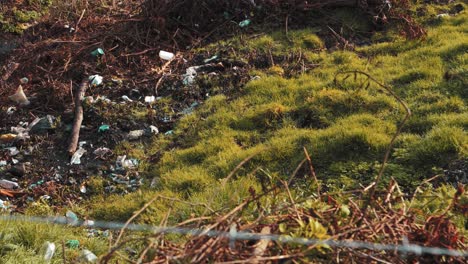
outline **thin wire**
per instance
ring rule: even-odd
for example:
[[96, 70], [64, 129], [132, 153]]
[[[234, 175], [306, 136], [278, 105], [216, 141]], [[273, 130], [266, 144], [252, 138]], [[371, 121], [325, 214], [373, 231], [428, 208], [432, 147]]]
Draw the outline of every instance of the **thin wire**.
[[[283, 235], [266, 234], [243, 232], [238, 232], [234, 229], [227, 232], [213, 230], [207, 231], [203, 229], [196, 229], [176, 227], [167, 227], [138, 224], [128, 224], [125, 229], [136, 231], [146, 231], [154, 233], [166, 233], [197, 236], [198, 235], [205, 235], [209, 237], [224, 237], [230, 240], [269, 240], [281, 243], [292, 243], [304, 245], [312, 245], [316, 244], [327, 245], [334, 248], [342, 248], [365, 249], [376, 251], [392, 251], [402, 253], [412, 253], [418, 255], [428, 254], [433, 255], [443, 255], [455, 257], [468, 257], [468, 251], [464, 250], [453, 250], [444, 248], [428, 247], [405, 243], [403, 244], [385, 244], [346, 240], [325, 240], [305, 238], [300, 238]], [[125, 223], [118, 222], [94, 221], [91, 225], [89, 221], [77, 221], [73, 219], [65, 217], [46, 217], [3, 215], [0, 220], [11, 221], [23, 221], [40, 223], [57, 224], [75, 226], [80, 226], [90, 228], [95, 228], [114, 229], [119, 230], [125, 227]]]

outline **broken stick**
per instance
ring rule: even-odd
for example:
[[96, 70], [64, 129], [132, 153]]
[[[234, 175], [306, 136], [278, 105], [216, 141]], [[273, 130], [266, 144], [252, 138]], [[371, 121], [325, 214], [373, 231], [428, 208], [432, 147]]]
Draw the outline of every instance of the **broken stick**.
[[68, 148], [68, 152], [71, 157], [74, 154], [77, 149], [79, 137], [80, 130], [83, 119], [83, 110], [82, 101], [84, 98], [85, 93], [88, 86], [88, 78], [84, 78], [81, 83], [74, 99], [75, 111], [74, 121], [73, 124], [72, 131], [70, 139], [70, 143]]

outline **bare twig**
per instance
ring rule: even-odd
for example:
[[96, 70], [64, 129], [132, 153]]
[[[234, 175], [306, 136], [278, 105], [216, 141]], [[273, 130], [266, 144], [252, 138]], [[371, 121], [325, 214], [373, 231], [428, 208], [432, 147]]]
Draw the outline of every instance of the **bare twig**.
[[125, 230], [129, 224], [145, 210], [156, 200], [161, 197], [158, 195], [157, 195], [142, 207], [141, 209], [134, 213], [132, 217], [128, 219], [124, 226], [122, 228], [117, 238], [115, 244], [114, 242], [114, 247], [118, 244]]
[[363, 75], [367, 77], [368, 81], [371, 81], [375, 83], [379, 86], [386, 91], [398, 101], [400, 105], [404, 108], [406, 112], [405, 116], [401, 122], [395, 134], [392, 138], [390, 142], [384, 155], [383, 161], [377, 176], [375, 180], [375, 184], [370, 190], [369, 197], [366, 201], [363, 207], [363, 212], [362, 216], [365, 217], [367, 209], [370, 204], [374, 199], [375, 192], [382, 177], [392, 149], [397, 137], [400, 135], [403, 127], [411, 115], [411, 110], [403, 100], [389, 87], [385, 85], [378, 81], [369, 74], [361, 71], [356, 70], [354, 71], [346, 71], [337, 73], [335, 77], [335, 83], [337, 83], [337, 77], [340, 75], [344, 75], [346, 76], [350, 74], [354, 74], [355, 79], [358, 74]]
[[319, 197], [321, 192], [320, 188], [320, 185], [317, 178], [314, 167], [313, 166], [312, 161], [308, 152], [306, 148], [304, 146], [303, 148], [304, 152], [309, 165], [309, 168], [312, 176], [314, 180], [316, 185], [317, 185], [317, 194]]
[[81, 83], [76, 95], [74, 102], [75, 106], [75, 115], [71, 134], [69, 147], [68, 148], [68, 152], [70, 156], [74, 154], [77, 148], [78, 144], [80, 130], [83, 119], [83, 107], [81, 101], [83, 100], [84, 96], [85, 93], [88, 86], [88, 79], [84, 78]]
[[243, 160], [231, 171], [227, 177], [222, 180], [222, 186], [224, 186], [235, 174], [242, 166], [258, 154], [258, 152], [249, 156]]

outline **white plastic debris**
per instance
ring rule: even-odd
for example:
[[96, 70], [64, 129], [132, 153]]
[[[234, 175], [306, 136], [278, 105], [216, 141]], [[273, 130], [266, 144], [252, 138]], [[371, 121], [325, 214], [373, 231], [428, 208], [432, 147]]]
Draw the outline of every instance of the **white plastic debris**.
[[86, 249], [85, 248], [82, 252], [80, 257], [82, 261], [84, 261], [88, 263], [93, 263], [97, 262], [98, 258], [95, 254], [90, 251]]
[[118, 156], [116, 160], [116, 167], [122, 169], [122, 168], [127, 169], [133, 169], [137, 167], [138, 167], [139, 163], [138, 160], [134, 159], [126, 159], [126, 155], [122, 155], [124, 156]]
[[159, 132], [158, 128], [155, 126], [151, 125], [149, 128], [151, 133], [154, 134], [158, 134]]
[[185, 85], [189, 85], [193, 84], [197, 75], [197, 71], [198, 67], [194, 66], [193, 66], [186, 69], [186, 73], [183, 76], [183, 84]]
[[91, 84], [91, 85], [95, 86], [99, 86], [103, 81], [103, 77], [99, 75], [90, 75], [88, 79]]
[[0, 187], [4, 188], [5, 189], [15, 189], [19, 188], [19, 187], [18, 183], [11, 181], [2, 179], [1, 181], [0, 179]]
[[67, 210], [66, 215], [65, 215], [67, 219], [67, 223], [73, 225], [74, 225], [78, 224], [79, 220], [78, 216], [73, 212], [69, 210]]
[[129, 102], [133, 102], [134, 101], [127, 96], [128, 95], [123, 95], [121, 98], [125, 101]]
[[16, 107], [10, 107], [8, 108], [6, 113], [9, 115], [11, 115], [17, 110]]
[[0, 160], [0, 167], [5, 166], [7, 165], [7, 161], [3, 160]]
[[447, 13], [441, 13], [443, 14], [439, 14], [435, 17], [440, 18], [448, 17], [451, 16]]
[[164, 60], [171, 60], [173, 59], [175, 55], [173, 53], [161, 50], [159, 53], [159, 57]]
[[80, 159], [85, 152], [86, 154], [86, 150], [80, 147], [73, 155], [70, 162], [72, 165], [75, 164], [81, 164], [81, 159]]
[[88, 226], [86, 227], [94, 226], [95, 222], [92, 220], [86, 220], [83, 222], [83, 226]]
[[9, 99], [13, 101], [22, 106], [29, 105], [30, 103], [30, 102], [27, 98], [23, 90], [23, 87], [20, 85], [19, 85], [14, 95], [9, 96]]
[[55, 244], [47, 241], [45, 244], [45, 249], [46, 247], [44, 258], [44, 260], [48, 263], [50, 262], [55, 252]]
[[4, 210], [8, 209], [8, 205], [7, 202], [4, 201], [0, 199], [0, 210]]
[[23, 84], [27, 84], [29, 81], [30, 80], [26, 77], [24, 77], [20, 79], [20, 83]]
[[80, 192], [83, 193], [87, 193], [87, 189], [85, 184], [82, 184], [80, 187]]
[[9, 148], [5, 148], [9, 151], [9, 155], [11, 156], [14, 156], [20, 153], [20, 151], [16, 148], [18, 147], [11, 147]]
[[145, 96], [145, 103], [147, 103], [151, 104], [155, 102], [156, 98], [155, 96]]
[[107, 154], [112, 152], [109, 148], [103, 147], [99, 147], [101, 148], [97, 148], [93, 153], [97, 156], [103, 156]]
[[145, 133], [145, 131], [143, 130], [133, 130], [132, 132], [131, 130], [127, 136], [127, 139], [130, 140], [136, 140], [142, 137]]

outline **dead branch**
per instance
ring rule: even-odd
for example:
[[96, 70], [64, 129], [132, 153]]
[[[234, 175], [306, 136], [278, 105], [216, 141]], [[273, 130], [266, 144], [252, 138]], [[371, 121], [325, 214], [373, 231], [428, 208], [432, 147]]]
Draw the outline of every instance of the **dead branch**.
[[84, 78], [81, 83], [75, 97], [75, 115], [70, 139], [70, 143], [68, 148], [68, 152], [71, 157], [75, 152], [77, 148], [79, 139], [79, 135], [81, 126], [83, 119], [83, 108], [82, 103], [81, 103], [84, 98], [85, 93], [88, 86], [88, 79]]

